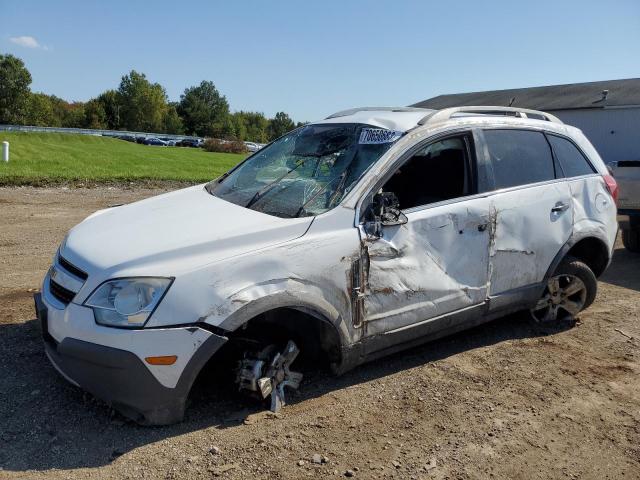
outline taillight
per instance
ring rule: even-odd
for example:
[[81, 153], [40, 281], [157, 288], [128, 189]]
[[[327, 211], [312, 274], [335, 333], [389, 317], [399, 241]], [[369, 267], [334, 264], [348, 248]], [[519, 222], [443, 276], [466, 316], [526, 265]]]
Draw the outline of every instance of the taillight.
[[619, 190], [618, 185], [614, 177], [610, 175], [602, 175], [605, 182], [607, 189], [617, 205]]

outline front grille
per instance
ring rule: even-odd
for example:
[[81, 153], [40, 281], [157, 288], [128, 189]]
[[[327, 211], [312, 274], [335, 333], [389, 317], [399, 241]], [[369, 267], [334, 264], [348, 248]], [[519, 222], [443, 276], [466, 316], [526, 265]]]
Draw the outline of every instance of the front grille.
[[85, 272], [76, 267], [70, 263], [60, 255], [58, 255], [58, 261], [61, 266], [69, 272], [77, 277], [82, 280], [87, 280], [88, 276]]
[[76, 294], [73, 292], [63, 287], [50, 279], [49, 284], [49, 288], [52, 295], [61, 302], [65, 304], [70, 303]]

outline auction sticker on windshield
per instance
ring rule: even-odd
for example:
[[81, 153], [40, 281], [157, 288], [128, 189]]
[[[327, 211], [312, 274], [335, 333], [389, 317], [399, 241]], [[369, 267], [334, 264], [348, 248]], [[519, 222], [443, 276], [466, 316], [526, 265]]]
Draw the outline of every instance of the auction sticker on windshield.
[[402, 132], [391, 130], [384, 129], [380, 128], [364, 128], [361, 132], [359, 142], [359, 144], [379, 144], [395, 142], [397, 140], [402, 136]]

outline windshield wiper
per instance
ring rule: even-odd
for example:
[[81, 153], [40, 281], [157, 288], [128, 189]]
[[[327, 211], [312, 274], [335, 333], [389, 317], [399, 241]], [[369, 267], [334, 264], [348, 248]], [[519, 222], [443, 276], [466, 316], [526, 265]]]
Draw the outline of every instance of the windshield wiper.
[[299, 167], [304, 164], [306, 160], [302, 160], [302, 161], [278, 178], [277, 178], [256, 192], [253, 196], [245, 206], [245, 208], [249, 208], [253, 205], [259, 200], [273, 189], [276, 185], [278, 183]]
[[216, 179], [213, 180], [209, 182], [205, 185], [205, 189], [209, 194], [214, 195], [213, 189], [230, 174], [230, 171], [228, 171]]

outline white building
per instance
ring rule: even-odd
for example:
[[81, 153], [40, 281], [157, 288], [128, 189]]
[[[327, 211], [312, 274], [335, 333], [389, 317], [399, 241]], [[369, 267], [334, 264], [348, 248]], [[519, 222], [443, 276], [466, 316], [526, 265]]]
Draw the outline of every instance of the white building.
[[640, 160], [640, 78], [513, 89], [436, 96], [411, 106], [437, 109], [467, 105], [510, 106], [528, 108], [553, 113], [566, 123], [580, 128], [596, 148], [605, 162], [625, 160]]

